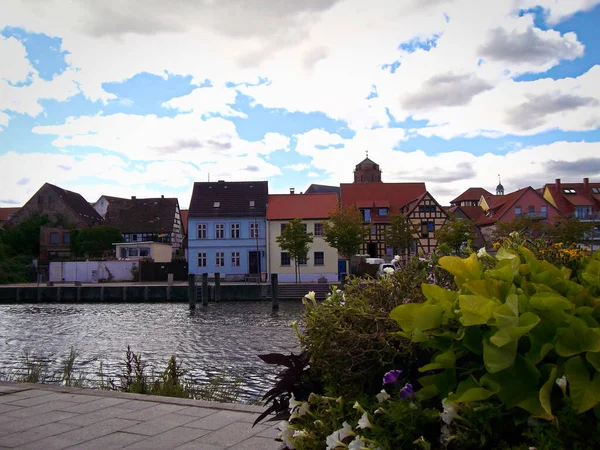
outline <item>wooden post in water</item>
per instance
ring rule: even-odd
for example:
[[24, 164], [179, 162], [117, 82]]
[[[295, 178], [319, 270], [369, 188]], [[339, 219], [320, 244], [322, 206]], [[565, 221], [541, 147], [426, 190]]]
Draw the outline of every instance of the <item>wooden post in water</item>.
[[203, 273], [202, 276], [202, 300], [203, 306], [208, 306], [209, 294], [208, 277], [208, 273]]
[[272, 311], [275, 311], [274, 312], [279, 310], [279, 299], [278, 278], [278, 274], [272, 272], [271, 276], [271, 280], [272, 300]]
[[215, 273], [214, 275], [215, 277], [214, 282], [215, 282], [214, 286], [215, 290], [214, 295], [214, 299], [216, 302], [220, 301], [220, 273]]
[[195, 276], [193, 273], [189, 273], [188, 276], [188, 294], [189, 308], [191, 309], [195, 309], [196, 305], [196, 293]]

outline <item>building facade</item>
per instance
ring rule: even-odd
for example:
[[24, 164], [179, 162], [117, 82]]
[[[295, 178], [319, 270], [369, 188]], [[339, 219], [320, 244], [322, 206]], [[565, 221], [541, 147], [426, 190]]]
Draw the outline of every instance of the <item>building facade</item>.
[[247, 279], [266, 280], [267, 265], [266, 260], [266, 220], [268, 185], [266, 181], [243, 182], [217, 181], [219, 182], [195, 182], [188, 215], [188, 260], [190, 273], [199, 274], [206, 273], [210, 274], [219, 273], [227, 279], [236, 280]]
[[323, 224], [328, 218], [329, 213], [337, 207], [338, 197], [336, 193], [324, 193], [322, 194], [291, 194], [269, 195], [267, 214], [268, 263], [269, 273], [277, 273], [280, 282], [292, 282], [296, 281], [295, 272], [295, 263], [290, 258], [287, 252], [282, 251], [277, 241], [287, 223], [292, 219], [300, 218], [308, 233], [313, 233], [313, 241], [309, 246], [308, 259], [300, 262], [300, 282], [314, 282], [324, 279], [328, 282], [336, 282], [338, 278], [338, 251], [327, 244], [323, 238]]
[[413, 252], [416, 254], [421, 254], [429, 255], [433, 253], [437, 246], [436, 232], [442, 227], [448, 218], [447, 214], [444, 210], [429, 192], [426, 192], [416, 199], [401, 208], [401, 213], [405, 215], [412, 222], [415, 233], [413, 234], [415, 245]]

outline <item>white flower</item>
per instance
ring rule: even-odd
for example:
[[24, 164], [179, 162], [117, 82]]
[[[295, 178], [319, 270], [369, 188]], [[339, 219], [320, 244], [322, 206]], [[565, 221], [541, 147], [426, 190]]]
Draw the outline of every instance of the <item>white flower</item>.
[[289, 406], [290, 412], [292, 412], [303, 404], [304, 402], [295, 400], [295, 396], [294, 393], [291, 393], [291, 397], [289, 401]]
[[450, 425], [453, 419], [458, 415], [457, 413], [458, 409], [456, 404], [448, 402], [446, 398], [442, 400], [443, 410], [441, 417], [444, 423]]
[[394, 273], [394, 269], [389, 267], [386, 267], [384, 270], [385, 274], [390, 275]]
[[480, 248], [477, 253], [477, 257], [480, 259], [484, 257], [490, 257], [492, 256], [488, 254], [484, 246], [483, 248]]
[[556, 384], [560, 387], [563, 392], [564, 395], [566, 395], [567, 381], [567, 379], [565, 375], [563, 375], [563, 377], [555, 380]]
[[278, 426], [278, 429], [282, 432], [278, 434], [278, 438], [282, 440], [286, 446], [290, 449], [296, 449], [291, 439], [294, 435], [295, 431], [289, 427], [289, 421], [281, 421]]
[[290, 420], [300, 417], [304, 415], [309, 411], [310, 407], [309, 403], [307, 402], [302, 402], [301, 406], [292, 412], [291, 417], [290, 415]]
[[330, 435], [326, 437], [327, 450], [335, 449], [341, 447], [347, 447], [342, 441], [346, 438], [350, 436], [354, 436], [355, 434], [350, 426], [347, 422], [343, 422], [343, 427], [340, 429], [335, 431]]
[[315, 298], [316, 294], [315, 291], [311, 291], [303, 297], [309, 300], [315, 304], [316, 304], [316, 300]]
[[390, 395], [383, 389], [382, 389], [379, 394], [376, 395], [376, 397], [379, 403], [382, 403], [386, 401], [390, 398]]
[[373, 412], [375, 413], [373, 414], [384, 414], [385, 410], [384, 409], [380, 407], [381, 408], [379, 408]]
[[358, 422], [358, 423], [357, 427], [362, 429], [367, 428], [372, 428], [372, 424], [370, 422], [366, 412], [361, 416], [361, 417]]
[[296, 430], [298, 431], [294, 431], [293, 438], [305, 438], [309, 435], [308, 434], [305, 430]]
[[362, 450], [367, 448], [366, 443], [362, 440], [360, 436], [356, 436], [354, 440], [349, 443], [348, 448], [350, 450]]

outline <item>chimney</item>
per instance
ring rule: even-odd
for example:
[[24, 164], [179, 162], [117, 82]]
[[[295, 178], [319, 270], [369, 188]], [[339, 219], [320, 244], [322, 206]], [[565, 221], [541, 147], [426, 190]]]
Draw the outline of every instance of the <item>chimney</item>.
[[589, 177], [588, 179], [587, 177], [583, 179], [583, 185], [585, 195], [590, 193], [589, 186]]
[[131, 196], [131, 200], [136, 200], [136, 196]]
[[555, 179], [555, 184], [557, 191], [561, 191], [561, 182], [560, 178], [556, 178], [558, 179]]
[[164, 195], [161, 195], [161, 199], [164, 199]]
[[295, 188], [290, 188], [290, 194], [294, 194], [295, 192]]

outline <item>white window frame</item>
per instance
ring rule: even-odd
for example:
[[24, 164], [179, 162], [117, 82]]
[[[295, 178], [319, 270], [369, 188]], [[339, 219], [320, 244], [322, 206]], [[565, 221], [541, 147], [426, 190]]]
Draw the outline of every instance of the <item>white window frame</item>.
[[231, 223], [230, 226], [230, 238], [233, 239], [238, 239], [241, 237], [240, 228], [240, 223]]
[[225, 239], [224, 230], [224, 223], [216, 223], [215, 226], [215, 239]]
[[215, 257], [215, 267], [224, 267], [225, 265], [225, 261], [224, 252], [216, 252]]
[[[314, 266], [324, 266], [325, 264], [325, 252], [323, 251], [315, 251], [313, 255]], [[318, 252], [319, 253], [322, 255], [322, 263], [318, 264], [316, 256]]]
[[315, 222], [313, 226], [313, 234], [315, 237], [319, 237], [323, 236], [323, 223], [321, 222]]
[[259, 238], [260, 226], [258, 222], [251, 222], [250, 225], [250, 238], [253, 239]]
[[204, 252], [199, 252], [197, 256], [197, 259], [198, 267], [207, 267], [207, 254]]
[[231, 263], [232, 267], [240, 267], [240, 252], [232, 252], [231, 255]]
[[197, 238], [200, 239], [207, 239], [207, 225], [204, 223], [197, 225]]

